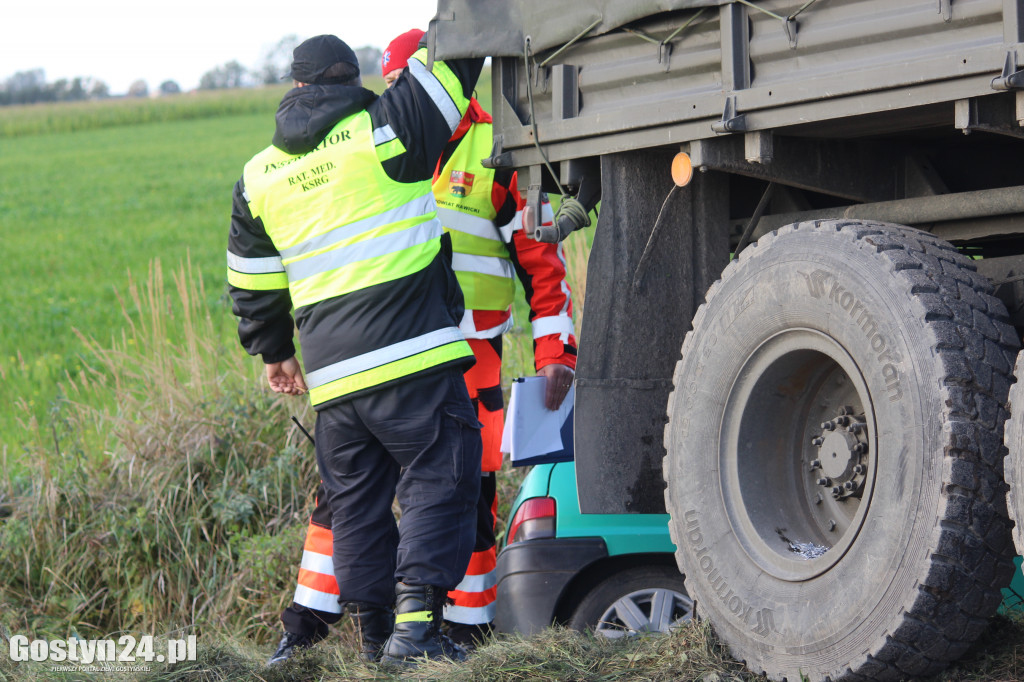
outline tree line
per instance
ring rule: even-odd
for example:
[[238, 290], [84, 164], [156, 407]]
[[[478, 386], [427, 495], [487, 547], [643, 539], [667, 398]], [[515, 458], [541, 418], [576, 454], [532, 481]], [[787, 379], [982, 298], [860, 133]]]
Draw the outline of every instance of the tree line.
[[[40, 68], [16, 73], [0, 82], [0, 106], [39, 103], [91, 100], [111, 97], [110, 88], [105, 82], [93, 77], [79, 77], [47, 83], [44, 70]], [[290, 67], [293, 48], [302, 41], [295, 35], [288, 35], [264, 52], [260, 65], [253, 69], [246, 68], [235, 59], [205, 72], [199, 81], [198, 90], [212, 90], [282, 84]], [[359, 60], [362, 74], [378, 75], [382, 51], [377, 47], [366, 46], [354, 50]], [[138, 79], [131, 84], [125, 94], [130, 97], [146, 97], [151, 94], [145, 79]], [[172, 95], [182, 92], [179, 84], [172, 80], [165, 80], [157, 87], [157, 95]]]

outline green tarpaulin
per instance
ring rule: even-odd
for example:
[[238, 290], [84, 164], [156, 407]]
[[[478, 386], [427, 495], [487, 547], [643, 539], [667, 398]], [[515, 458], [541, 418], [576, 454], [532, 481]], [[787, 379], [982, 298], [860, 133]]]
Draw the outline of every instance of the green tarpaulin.
[[586, 35], [598, 35], [607, 32], [656, 13], [728, 4], [731, 0], [465, 0], [438, 0], [438, 12], [434, 23], [436, 35], [433, 56], [438, 59], [461, 57], [512, 56], [522, 55], [525, 36], [530, 36], [532, 53], [560, 47], [594, 25]]

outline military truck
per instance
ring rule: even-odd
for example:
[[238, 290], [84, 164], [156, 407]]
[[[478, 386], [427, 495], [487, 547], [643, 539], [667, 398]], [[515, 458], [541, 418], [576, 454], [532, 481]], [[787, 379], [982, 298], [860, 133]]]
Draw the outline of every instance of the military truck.
[[598, 204], [579, 357], [575, 422], [579, 502], [583, 513], [668, 513], [679, 568], [697, 608], [738, 660], [776, 680], [894, 680], [934, 674], [963, 653], [985, 627], [1014, 571], [1013, 517], [1024, 522], [1024, 414], [1009, 414], [1024, 403], [1024, 384], [1014, 385], [1024, 308], [1024, 0], [439, 0], [431, 47], [434, 58], [492, 55], [495, 138], [489, 165], [518, 168], [531, 215], [542, 191], [563, 196], [555, 229], [534, 228], [539, 239], [573, 238]]

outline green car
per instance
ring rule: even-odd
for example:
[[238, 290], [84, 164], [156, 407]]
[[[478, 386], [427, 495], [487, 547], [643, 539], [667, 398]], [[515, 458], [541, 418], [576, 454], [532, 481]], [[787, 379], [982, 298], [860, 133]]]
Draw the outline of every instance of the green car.
[[[574, 461], [535, 465], [525, 478], [512, 508], [505, 544], [497, 558], [497, 600], [495, 626], [499, 632], [533, 634], [554, 623], [580, 630], [591, 629], [604, 636], [617, 637], [643, 632], [667, 632], [692, 617], [692, 604], [674, 558], [675, 547], [668, 533], [668, 514], [580, 514], [577, 494]], [[1017, 557], [1018, 569], [1009, 588], [1004, 590], [1003, 609], [1024, 609], [1024, 580]]]
[[556, 622], [580, 630], [591, 628], [606, 636], [613, 637], [644, 631], [666, 632], [692, 616], [692, 601], [688, 596], [674, 558], [675, 547], [668, 534], [668, 514], [580, 514], [576, 490], [575, 467], [572, 461], [534, 466], [524, 480], [513, 506], [504, 548], [498, 556], [496, 626], [499, 631], [532, 634]]

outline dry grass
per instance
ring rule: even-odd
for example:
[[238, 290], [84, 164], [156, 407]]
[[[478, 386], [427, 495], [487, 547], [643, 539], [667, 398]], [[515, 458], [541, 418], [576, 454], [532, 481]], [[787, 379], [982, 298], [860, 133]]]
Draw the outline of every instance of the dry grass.
[[[169, 666], [155, 665], [147, 675], [113, 675], [106, 679], [141, 679], [153, 682], [188, 680], [218, 681], [247, 679], [280, 682], [288, 680], [372, 680], [395, 682], [406, 680], [434, 680], [444, 682], [565, 682], [640, 681], [661, 682], [695, 680], [706, 682], [762, 682], [767, 678], [747, 672], [741, 664], [732, 660], [706, 624], [696, 623], [684, 627], [667, 636], [655, 635], [613, 640], [555, 627], [533, 637], [501, 636], [485, 644], [464, 664], [433, 662], [406, 671], [357, 663], [351, 640], [330, 639], [281, 666], [266, 668], [264, 664], [269, 648], [252, 642], [230, 639], [200, 641], [198, 660]], [[961, 661], [938, 678], [939, 682], [1001, 682], [1021, 679], [1024, 668], [1024, 622], [1019, 618], [996, 618], [978, 645]], [[35, 679], [85, 679], [64, 673], [54, 674], [41, 664], [32, 664], [17, 668], [3, 663], [0, 657], [0, 679], [22, 680]]]

